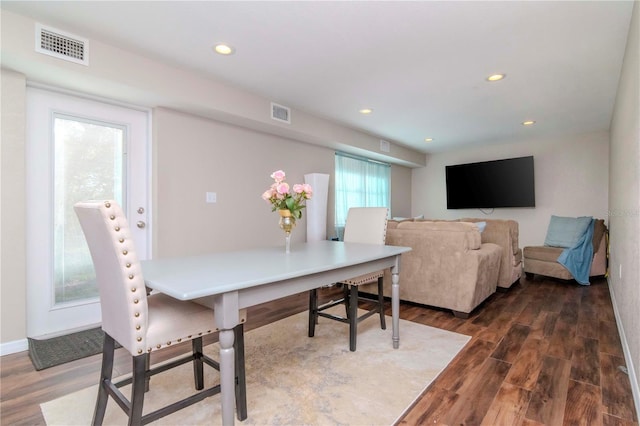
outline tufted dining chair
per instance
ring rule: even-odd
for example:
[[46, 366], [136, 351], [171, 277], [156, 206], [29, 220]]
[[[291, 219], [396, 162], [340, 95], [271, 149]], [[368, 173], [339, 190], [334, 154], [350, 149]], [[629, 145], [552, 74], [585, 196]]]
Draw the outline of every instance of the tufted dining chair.
[[[381, 328], [386, 329], [384, 309], [383, 280], [384, 270], [362, 275], [337, 283], [343, 286], [343, 295], [341, 299], [318, 306], [317, 289], [311, 290], [309, 300], [309, 316], [308, 337], [314, 337], [318, 316], [349, 324], [349, 341], [350, 351], [356, 351], [357, 323], [379, 312]], [[348, 242], [385, 245], [388, 209], [383, 207], [359, 207], [349, 209], [345, 226], [343, 242]], [[377, 282], [378, 292], [378, 297], [374, 307], [358, 317], [358, 300], [363, 299], [368, 301], [372, 300], [359, 297], [358, 286]], [[346, 318], [322, 311], [343, 303], [346, 309]]]
[[[149, 423], [220, 392], [219, 384], [204, 390], [203, 364], [219, 369], [218, 363], [203, 354], [203, 336], [217, 331], [213, 311], [196, 303], [177, 300], [160, 293], [148, 295], [137, 254], [126, 217], [116, 200], [79, 202], [74, 207], [89, 247], [95, 269], [100, 298], [104, 336], [101, 373], [97, 400], [92, 425], [100, 425], [103, 421], [109, 396], [113, 398], [129, 417], [128, 425], [137, 425]], [[189, 362], [193, 362], [195, 387], [198, 392], [176, 403], [143, 415], [144, 394], [151, 376]], [[238, 420], [244, 420], [247, 416], [244, 368], [244, 353], [243, 324], [246, 320], [246, 312], [242, 311], [239, 325], [235, 330], [236, 368], [236, 403]], [[132, 377], [116, 383], [112, 382], [115, 341], [131, 354], [133, 360]], [[191, 340], [191, 353], [158, 367], [150, 367], [150, 354]], [[127, 399], [118, 388], [132, 383], [131, 400]]]

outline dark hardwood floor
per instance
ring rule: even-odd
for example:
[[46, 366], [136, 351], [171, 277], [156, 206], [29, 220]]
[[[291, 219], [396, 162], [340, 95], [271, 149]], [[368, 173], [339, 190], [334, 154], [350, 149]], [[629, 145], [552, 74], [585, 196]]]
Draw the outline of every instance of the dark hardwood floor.
[[[472, 336], [468, 345], [422, 395], [399, 423], [405, 425], [445, 424], [450, 425], [637, 425], [638, 421], [606, 281], [598, 278], [589, 286], [537, 277], [532, 280], [523, 279], [508, 291], [495, 293], [466, 319], [457, 318], [447, 311], [409, 304], [401, 304], [401, 318], [412, 321]], [[0, 425], [45, 425], [38, 404], [97, 383], [100, 365], [100, 355], [40, 371], [35, 371], [26, 352], [4, 356], [0, 359], [1, 377]], [[303, 294], [252, 308], [249, 312], [248, 330], [307, 309], [307, 294]], [[116, 352], [115, 373], [123, 374], [130, 371], [130, 359], [120, 348]], [[167, 351], [162, 358], [154, 358], [153, 362], [173, 356], [181, 349], [188, 350], [187, 345]], [[322, 290], [323, 297], [330, 297], [336, 288]]]

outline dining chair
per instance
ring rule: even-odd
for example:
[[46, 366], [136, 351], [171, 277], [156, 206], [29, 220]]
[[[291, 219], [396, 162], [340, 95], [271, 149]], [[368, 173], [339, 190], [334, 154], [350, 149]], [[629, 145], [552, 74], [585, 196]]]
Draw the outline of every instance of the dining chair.
[[[309, 300], [309, 317], [308, 336], [313, 337], [315, 333], [315, 328], [319, 317], [322, 317], [349, 324], [349, 343], [350, 351], [356, 351], [357, 323], [379, 312], [381, 328], [386, 330], [383, 288], [384, 270], [373, 272], [336, 283], [343, 286], [343, 297], [337, 300], [328, 302], [319, 306], [317, 289], [310, 290]], [[349, 209], [345, 226], [343, 242], [349, 242], [385, 245], [388, 209], [383, 207], [359, 207]], [[378, 292], [377, 299], [373, 308], [358, 317], [358, 300], [364, 300], [371, 302], [369, 298], [360, 298], [358, 291], [359, 286], [377, 282]], [[340, 304], [344, 304], [346, 309], [346, 318], [323, 311]]]
[[[161, 293], [148, 294], [129, 225], [123, 211], [115, 200], [80, 202], [75, 204], [74, 208], [89, 247], [95, 270], [100, 299], [104, 337], [101, 372], [97, 399], [92, 424], [102, 425], [109, 396], [113, 399], [128, 416], [128, 425], [140, 425], [149, 423], [220, 392], [220, 384], [204, 389], [203, 363], [220, 370], [217, 362], [203, 354], [203, 336], [217, 331], [213, 310], [193, 302], [177, 300]], [[193, 362], [193, 369], [196, 393], [177, 402], [143, 415], [144, 396], [152, 376], [189, 362]], [[241, 311], [240, 325], [234, 329], [236, 359], [236, 406], [238, 419], [243, 420], [247, 418], [243, 325], [246, 320], [246, 311]], [[132, 377], [113, 383], [112, 378], [115, 345], [117, 341], [132, 357]], [[191, 353], [161, 365], [150, 367], [150, 354], [191, 340]], [[127, 399], [119, 388], [131, 383], [131, 398]]]

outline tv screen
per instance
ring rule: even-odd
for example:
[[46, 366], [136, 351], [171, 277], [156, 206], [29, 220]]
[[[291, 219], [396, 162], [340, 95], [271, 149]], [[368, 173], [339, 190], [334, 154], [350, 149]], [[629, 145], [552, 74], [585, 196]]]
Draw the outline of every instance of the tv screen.
[[446, 177], [447, 209], [484, 208], [513, 207], [535, 207], [534, 168], [533, 156], [524, 157], [473, 163], [446, 166]]

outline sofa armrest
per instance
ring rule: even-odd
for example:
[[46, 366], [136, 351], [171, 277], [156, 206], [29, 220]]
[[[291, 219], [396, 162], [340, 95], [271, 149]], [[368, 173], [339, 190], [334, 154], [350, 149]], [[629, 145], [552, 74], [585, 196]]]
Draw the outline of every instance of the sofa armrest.
[[521, 250], [519, 247], [519, 226], [517, 221], [504, 219], [465, 218], [460, 220], [472, 223], [482, 221], [486, 222], [486, 226], [481, 235], [482, 243], [493, 243], [498, 245], [503, 248], [500, 272], [498, 278], [498, 287], [504, 288], [508, 288], [519, 279], [522, 273]]
[[492, 243], [500, 245], [505, 250], [510, 249], [510, 253], [515, 255], [519, 249], [519, 230], [518, 223], [513, 220], [492, 219], [470, 218], [465, 218], [460, 221], [475, 223], [474, 222], [486, 221], [486, 226], [481, 235], [482, 243]]

